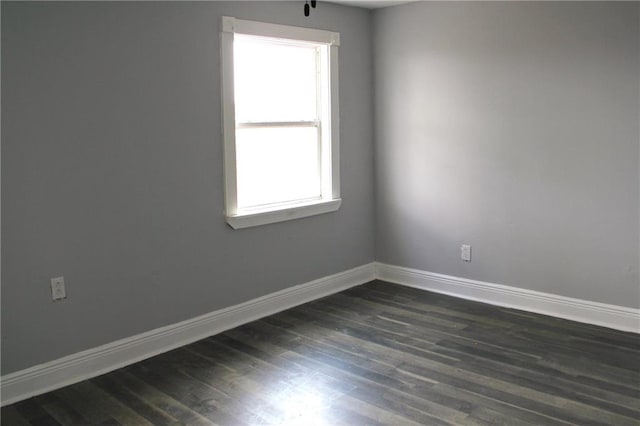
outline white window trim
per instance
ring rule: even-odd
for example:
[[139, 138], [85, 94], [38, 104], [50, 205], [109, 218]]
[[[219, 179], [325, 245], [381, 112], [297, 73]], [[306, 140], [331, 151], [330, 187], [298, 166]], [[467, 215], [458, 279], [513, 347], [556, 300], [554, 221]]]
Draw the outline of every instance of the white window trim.
[[[338, 47], [340, 43], [340, 33], [321, 30], [242, 20], [226, 16], [222, 18], [221, 47], [221, 61], [222, 95], [224, 158], [225, 213], [227, 223], [233, 228], [237, 229], [302, 218], [338, 210], [341, 204], [340, 191], [339, 147], [338, 74]], [[330, 146], [330, 150], [323, 149], [323, 153], [331, 158], [323, 158], [322, 164], [331, 168], [331, 188], [323, 190], [324, 198], [283, 204], [260, 209], [249, 209], [238, 213], [237, 202], [237, 192], [235, 134], [235, 106], [234, 85], [233, 42], [235, 33], [296, 40], [327, 44], [329, 52], [329, 78], [330, 84], [329, 93], [330, 117], [329, 132], [330, 142], [324, 146]], [[327, 171], [323, 170], [322, 175], [326, 176]]]

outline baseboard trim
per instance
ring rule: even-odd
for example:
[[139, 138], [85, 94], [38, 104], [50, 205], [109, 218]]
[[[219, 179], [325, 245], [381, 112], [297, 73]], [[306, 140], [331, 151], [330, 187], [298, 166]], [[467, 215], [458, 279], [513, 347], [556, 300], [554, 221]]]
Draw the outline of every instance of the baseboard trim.
[[374, 280], [375, 264], [371, 263], [359, 267], [299, 285], [239, 304], [184, 321], [113, 342], [23, 370], [2, 376], [0, 382], [1, 406], [6, 405], [103, 374], [216, 334], [255, 320], [334, 293]]
[[640, 333], [640, 310], [578, 299], [513, 287], [374, 262], [336, 274], [282, 290], [268, 295], [184, 321], [136, 335], [0, 377], [1, 407], [10, 404], [106, 373], [278, 312], [360, 285], [375, 279], [457, 297], [606, 327], [619, 330]]
[[375, 274], [377, 279], [420, 289], [500, 306], [523, 310], [624, 331], [640, 333], [640, 309], [636, 309], [578, 299], [530, 290], [435, 273], [376, 262], [375, 267]]

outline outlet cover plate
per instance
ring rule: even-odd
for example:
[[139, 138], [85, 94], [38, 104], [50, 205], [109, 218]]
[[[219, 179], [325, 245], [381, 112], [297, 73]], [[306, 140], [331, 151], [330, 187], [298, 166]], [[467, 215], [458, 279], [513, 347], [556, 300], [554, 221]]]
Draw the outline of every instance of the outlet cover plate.
[[461, 245], [461, 259], [467, 262], [471, 262], [471, 245], [470, 245], [465, 244]]
[[51, 278], [51, 286], [52, 300], [56, 301], [57, 300], [61, 300], [66, 298], [66, 290], [64, 281], [64, 277], [57, 277], [55, 278]]

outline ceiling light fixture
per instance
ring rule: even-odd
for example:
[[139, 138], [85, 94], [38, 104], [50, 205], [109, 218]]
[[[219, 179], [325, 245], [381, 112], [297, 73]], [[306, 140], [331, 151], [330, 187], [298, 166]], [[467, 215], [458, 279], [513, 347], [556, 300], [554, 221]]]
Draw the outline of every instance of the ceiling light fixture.
[[306, 0], [304, 6], [304, 14], [307, 18], [310, 14], [310, 7], [312, 8], [316, 8], [317, 1], [315, 0], [311, 0], [309, 6], [309, 0]]

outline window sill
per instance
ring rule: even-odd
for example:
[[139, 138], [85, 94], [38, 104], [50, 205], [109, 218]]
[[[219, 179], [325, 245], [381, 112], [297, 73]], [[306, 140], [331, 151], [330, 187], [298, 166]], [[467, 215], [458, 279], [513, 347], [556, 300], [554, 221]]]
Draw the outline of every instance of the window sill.
[[337, 211], [341, 204], [341, 198], [325, 201], [324, 200], [307, 204], [290, 206], [273, 210], [266, 210], [239, 214], [225, 217], [227, 222], [233, 229], [239, 229], [291, 220]]

